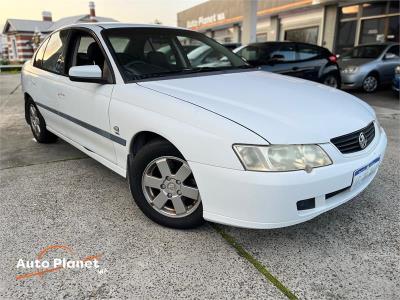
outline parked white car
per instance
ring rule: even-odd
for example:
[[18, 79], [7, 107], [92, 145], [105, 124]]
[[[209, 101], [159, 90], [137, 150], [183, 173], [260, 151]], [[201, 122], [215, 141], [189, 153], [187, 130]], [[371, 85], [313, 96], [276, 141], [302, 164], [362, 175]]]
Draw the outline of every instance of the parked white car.
[[[176, 228], [190, 228], [200, 225], [204, 219], [219, 223], [251, 228], [276, 228], [303, 222], [352, 199], [368, 186], [376, 174], [385, 152], [387, 138], [372, 108], [360, 100], [346, 93], [312, 82], [261, 71], [250, 67], [238, 56], [204, 35], [188, 30], [159, 26], [112, 23], [94, 23], [69, 26], [52, 33], [42, 44], [31, 61], [24, 65], [22, 73], [22, 86], [25, 97], [26, 119], [36, 140], [41, 143], [53, 142], [60, 137], [122, 176], [127, 177], [135, 202], [147, 216], [160, 224]], [[222, 66], [202, 67], [191, 64], [182, 46], [190, 44], [209, 46], [226, 58], [229, 63]], [[168, 58], [159, 48], [172, 47]]]

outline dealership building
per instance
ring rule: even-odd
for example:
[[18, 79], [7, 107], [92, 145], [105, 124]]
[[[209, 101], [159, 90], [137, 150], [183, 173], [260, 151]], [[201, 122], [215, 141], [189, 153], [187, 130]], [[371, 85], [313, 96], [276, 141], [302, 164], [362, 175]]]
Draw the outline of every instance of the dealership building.
[[[323, 46], [337, 53], [341, 53], [347, 49], [360, 44], [390, 41], [399, 42], [399, 24], [400, 18], [399, 1], [377, 1], [301, 0], [250, 0], [246, 1], [240, 0], [210, 0], [178, 13], [178, 26], [202, 32], [222, 43], [245, 43], [249, 41], [259, 41], [257, 42], [287, 40], [299, 42], [306, 42]], [[254, 35], [249, 39], [244, 37], [244, 23], [254, 31]]]

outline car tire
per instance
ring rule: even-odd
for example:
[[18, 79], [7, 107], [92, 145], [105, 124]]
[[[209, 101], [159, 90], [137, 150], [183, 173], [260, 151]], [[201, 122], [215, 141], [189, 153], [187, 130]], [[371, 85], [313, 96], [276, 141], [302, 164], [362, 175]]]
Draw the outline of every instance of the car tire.
[[38, 143], [53, 143], [57, 141], [57, 136], [47, 130], [45, 121], [43, 117], [35, 104], [31, 101], [30, 101], [27, 108], [28, 108], [29, 123], [31, 128], [32, 133], [35, 139]]
[[362, 90], [368, 93], [372, 93], [376, 91], [378, 89], [379, 85], [379, 79], [377, 75], [373, 74], [368, 74], [364, 79], [362, 83]]
[[179, 151], [170, 143], [164, 140], [160, 140], [149, 143], [143, 146], [136, 155], [130, 154], [128, 158], [128, 179], [131, 192], [134, 200], [138, 206], [147, 217], [159, 224], [168, 227], [180, 229], [187, 229], [197, 227], [204, 223], [203, 214], [203, 210], [200, 195], [193, 174], [188, 164]]
[[328, 74], [323, 78], [322, 82], [323, 84], [337, 89], [340, 88], [340, 78], [335, 74]]

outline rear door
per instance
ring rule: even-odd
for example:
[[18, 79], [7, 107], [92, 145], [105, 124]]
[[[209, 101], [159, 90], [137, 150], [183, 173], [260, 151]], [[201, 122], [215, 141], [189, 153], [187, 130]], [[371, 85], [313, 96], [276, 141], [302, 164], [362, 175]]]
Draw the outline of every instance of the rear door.
[[86, 148], [86, 149], [99, 155], [110, 162], [116, 162], [113, 140], [120, 141], [117, 136], [111, 134], [108, 111], [112, 92], [114, 85], [109, 63], [106, 59], [105, 52], [93, 33], [89, 31], [75, 29], [71, 31], [70, 39], [66, 56], [65, 73], [68, 74], [69, 68], [75, 66], [89, 65], [96, 64], [102, 69], [103, 77], [110, 83], [104, 84], [71, 81], [68, 76], [62, 78], [60, 85], [62, 86], [58, 95], [59, 109], [63, 116], [62, 121], [63, 123], [62, 134]]
[[315, 81], [320, 81], [319, 74], [322, 74], [321, 70], [328, 62], [321, 48], [312, 45], [300, 43], [296, 45], [297, 60], [296, 64], [297, 72], [296, 76], [305, 79]]
[[268, 63], [265, 67], [266, 70], [277, 73], [290, 76], [297, 76], [298, 71], [298, 67], [296, 63], [297, 58], [296, 55], [296, 48], [294, 43], [280, 43], [277, 48], [266, 51], [269, 58]]
[[[38, 68], [37, 72], [37, 76], [31, 78], [32, 84], [38, 92], [37, 96], [33, 95], [33, 98], [45, 120], [48, 127], [55, 130], [59, 131], [61, 127], [60, 122], [60, 118], [57, 113], [59, 106], [58, 97], [60, 80], [65, 76], [63, 75], [65, 51], [69, 33], [67, 30], [55, 31], [37, 52], [34, 63], [34, 66]], [[44, 51], [41, 50], [43, 46], [45, 46]]]

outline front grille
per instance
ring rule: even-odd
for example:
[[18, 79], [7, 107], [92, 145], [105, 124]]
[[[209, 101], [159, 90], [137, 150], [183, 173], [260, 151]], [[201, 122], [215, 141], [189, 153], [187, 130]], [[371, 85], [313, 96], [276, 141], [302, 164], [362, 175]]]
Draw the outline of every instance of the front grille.
[[364, 149], [371, 143], [375, 136], [375, 131], [374, 122], [372, 122], [364, 128], [348, 134], [331, 139], [331, 142], [338, 148], [341, 153], [346, 154], [355, 152], [363, 150], [360, 145], [359, 139], [361, 131], [363, 133], [367, 141]]

